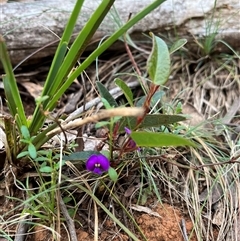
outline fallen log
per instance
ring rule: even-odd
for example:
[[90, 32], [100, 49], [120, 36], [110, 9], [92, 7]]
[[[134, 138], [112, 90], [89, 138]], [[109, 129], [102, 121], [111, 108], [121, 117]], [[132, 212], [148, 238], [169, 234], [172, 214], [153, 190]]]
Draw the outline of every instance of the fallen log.
[[[236, 50], [240, 49], [239, 13], [240, 9], [239, 0], [217, 0], [215, 6], [215, 0], [205, 1], [179, 0], [165, 1], [161, 6], [146, 17], [129, 31], [135, 41], [147, 40], [142, 33], [152, 31], [159, 35], [163, 35], [170, 39], [187, 38], [190, 43], [194, 43], [198, 39], [203, 38], [213, 33], [216, 33], [216, 39], [220, 39], [226, 42]], [[5, 38], [10, 54], [12, 62], [15, 65], [37, 50], [42, 49], [31, 57], [31, 61], [52, 55], [56, 48], [59, 39], [63, 31], [70, 14], [75, 4], [75, 0], [62, 1], [64, 0], [42, 0], [34, 1], [26, 0], [23, 2], [9, 2], [1, 5], [1, 33]], [[130, 13], [135, 14], [149, 4], [152, 1], [146, 0], [116, 0], [115, 7], [118, 13], [113, 9], [108, 15], [92, 40], [100, 39], [116, 30], [119, 24], [126, 22]], [[93, 0], [86, 1], [75, 29], [75, 33], [79, 32], [97, 6], [97, 1]], [[226, 51], [225, 45], [218, 45], [218, 51]], [[117, 44], [114, 48], [120, 47]]]

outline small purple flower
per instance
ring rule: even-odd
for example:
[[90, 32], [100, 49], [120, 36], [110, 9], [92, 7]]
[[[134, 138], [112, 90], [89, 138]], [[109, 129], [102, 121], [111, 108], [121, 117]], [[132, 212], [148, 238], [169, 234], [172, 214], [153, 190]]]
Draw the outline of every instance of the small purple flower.
[[[137, 146], [135, 141], [130, 138], [129, 138], [127, 146], [127, 148], [131, 149], [135, 149]], [[130, 135], [132, 131], [128, 128], [126, 127], [124, 127], [126, 134]], [[140, 150], [140, 148], [136, 148], [139, 150]]]
[[86, 169], [95, 173], [99, 175], [100, 175], [104, 172], [109, 170], [108, 169], [110, 168], [110, 163], [107, 157], [101, 154], [92, 154], [88, 159], [86, 163]]
[[126, 133], [130, 135], [132, 131], [128, 128], [126, 127], [124, 127]]

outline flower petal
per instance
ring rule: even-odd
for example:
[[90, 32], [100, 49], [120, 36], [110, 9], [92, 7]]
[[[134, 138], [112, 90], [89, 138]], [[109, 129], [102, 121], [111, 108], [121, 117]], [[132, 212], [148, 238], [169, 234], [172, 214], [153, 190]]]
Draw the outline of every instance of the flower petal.
[[99, 154], [98, 157], [98, 161], [100, 165], [102, 170], [105, 171], [107, 171], [109, 169], [110, 165], [110, 163], [106, 156], [105, 156], [101, 154]]
[[99, 175], [100, 175], [104, 172], [99, 168], [96, 168], [92, 171], [95, 173]]
[[126, 127], [124, 127], [126, 133], [130, 135], [132, 131], [128, 128]]
[[94, 155], [91, 155], [88, 159], [86, 163], [86, 166], [87, 170], [92, 171], [95, 169], [95, 164], [97, 163], [98, 157], [96, 154], [92, 154]]
[[101, 154], [94, 154], [90, 156], [86, 162], [86, 169], [93, 172], [97, 174], [101, 174], [106, 171], [110, 168], [110, 163], [107, 157]]
[[135, 148], [136, 146], [136, 142], [131, 139], [130, 138], [128, 145], [129, 148]]

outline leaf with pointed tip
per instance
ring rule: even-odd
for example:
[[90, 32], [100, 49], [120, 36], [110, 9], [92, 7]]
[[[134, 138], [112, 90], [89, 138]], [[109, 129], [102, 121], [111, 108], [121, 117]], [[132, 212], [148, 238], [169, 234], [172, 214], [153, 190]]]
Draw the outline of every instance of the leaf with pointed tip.
[[167, 45], [166, 44], [162, 39], [156, 36], [152, 33], [150, 33], [152, 40], [153, 44], [152, 51], [148, 59], [147, 64], [147, 71], [152, 82], [156, 85], [163, 85], [167, 82], [170, 72], [170, 57]]
[[185, 39], [180, 39], [174, 43], [171, 47], [169, 51], [170, 53], [171, 54], [175, 52], [184, 46], [187, 42], [187, 40]]
[[[140, 124], [139, 128], [159, 127], [162, 125], [167, 125], [172, 124], [177, 122], [186, 120], [186, 117], [179, 115], [173, 115], [155, 114], [147, 114], [142, 123]], [[136, 117], [124, 117], [120, 122], [120, 129], [121, 131], [124, 130], [124, 127], [128, 127], [130, 129], [135, 129], [137, 121]]]
[[23, 126], [25, 125], [21, 126], [21, 132], [24, 139], [29, 140], [30, 140], [31, 137], [30, 136], [29, 130], [28, 130], [27, 126]]
[[154, 147], [173, 146], [195, 146], [195, 144], [189, 140], [185, 138], [178, 135], [162, 133], [150, 132], [132, 132], [130, 135], [133, 140], [135, 141], [138, 146], [147, 147]]
[[95, 151], [83, 151], [79, 152], [75, 152], [67, 156], [63, 156], [63, 160], [86, 160], [93, 154], [99, 154], [99, 152]]
[[127, 84], [122, 80], [118, 78], [117, 78], [114, 80], [116, 85], [122, 90], [127, 100], [131, 107], [132, 105], [133, 107], [133, 94], [131, 90]]
[[35, 146], [31, 143], [29, 143], [28, 147], [28, 151], [31, 158], [34, 159], [37, 157], [37, 152]]
[[110, 105], [110, 106], [115, 107], [119, 106], [118, 105], [116, 101], [113, 97], [109, 92], [105, 86], [100, 82], [96, 82], [97, 87], [101, 97], [107, 100]]
[[49, 166], [44, 166], [39, 169], [41, 171], [39, 172], [47, 173], [51, 173], [53, 170], [53, 168]]

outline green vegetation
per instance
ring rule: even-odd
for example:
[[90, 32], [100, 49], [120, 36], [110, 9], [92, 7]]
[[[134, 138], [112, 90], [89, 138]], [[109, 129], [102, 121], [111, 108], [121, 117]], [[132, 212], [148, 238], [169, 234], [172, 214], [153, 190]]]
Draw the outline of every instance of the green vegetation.
[[[114, 0], [102, 1], [71, 45], [70, 40], [84, 1], [78, 0], [76, 4], [62, 36], [44, 84], [42, 93], [36, 100], [36, 107], [32, 116], [26, 116], [23, 103], [12, 68], [4, 40], [0, 37], [0, 58], [4, 68], [3, 80], [5, 96], [11, 117], [3, 116], [0, 123], [5, 132], [4, 150], [6, 157], [1, 163], [6, 189], [6, 202], [13, 202], [15, 207], [2, 214], [0, 221], [0, 235], [8, 240], [14, 240], [14, 235], [9, 234], [9, 227], [15, 227], [16, 223], [25, 227], [27, 232], [33, 231], [35, 226], [40, 226], [51, 232], [53, 240], [59, 240], [63, 226], [70, 234], [69, 240], [77, 241], [76, 226], [81, 227], [78, 210], [87, 210], [87, 215], [93, 219], [94, 241], [99, 239], [99, 222], [107, 216], [116, 224], [120, 230], [133, 240], [148, 240], [135, 219], [130, 207], [132, 203], [145, 206], [150, 196], [163, 203], [163, 189], [171, 205], [181, 202], [183, 207], [187, 210], [193, 224], [193, 229], [188, 235], [188, 240], [195, 236], [199, 240], [213, 240], [213, 232], [217, 230], [217, 240], [223, 240], [231, 228], [230, 223], [219, 223], [218, 218], [233, 220], [237, 214], [239, 190], [239, 150], [240, 144], [239, 135], [232, 139], [232, 129], [226, 125], [221, 117], [208, 120], [202, 116], [197, 123], [189, 124], [189, 117], [194, 111], [186, 112], [184, 100], [186, 92], [194, 97], [193, 92], [200, 88], [223, 69], [239, 88], [240, 78], [235, 76], [239, 55], [225, 56], [217, 56], [213, 72], [208, 73], [204, 61], [214, 53], [216, 29], [212, 32], [212, 25], [208, 27], [209, 33], [203, 42], [197, 42], [202, 55], [193, 60], [183, 48], [187, 41], [181, 38], [170, 46], [154, 33], [150, 33], [152, 48], [143, 65], [144, 74], [140, 75], [137, 69], [122, 73], [118, 72], [112, 80], [122, 93], [124, 101], [118, 101], [107, 87], [101, 81], [96, 81], [96, 87], [103, 108], [94, 114], [72, 112], [68, 117], [64, 114], [53, 118], [57, 108], [57, 103], [75, 80], [109, 48], [118, 39], [132, 41], [126, 31], [161, 4], [163, 0], [155, 1], [133, 17], [105, 40], [86, 58], [81, 63], [77, 62], [84, 52], [87, 45], [113, 4]], [[90, 150], [81, 149], [77, 139], [82, 139], [83, 135], [78, 133], [75, 142], [68, 143], [68, 133], [75, 129], [80, 129], [88, 123], [95, 123], [95, 130], [104, 130], [99, 142]], [[168, 96], [174, 86], [169, 80], [170, 75], [182, 70], [182, 78], [189, 77], [190, 69], [194, 67], [201, 79], [196, 83], [185, 83], [173, 99]], [[139, 82], [141, 95], [136, 97], [134, 92], [123, 79], [124, 75], [134, 75]], [[138, 68], [138, 63], [129, 51], [128, 56], [132, 61], [132, 65]], [[219, 211], [216, 203], [228, 211], [217, 214], [212, 209]], [[213, 113], [205, 103], [204, 114]], [[57, 144], [51, 143], [54, 137], [60, 138]], [[129, 220], [133, 225], [129, 227], [122, 217]], [[120, 209], [123, 213], [121, 217], [114, 211]], [[176, 65], [180, 57], [182, 66]], [[16, 234], [23, 235], [18, 227]], [[233, 230], [231, 238], [235, 235]]]

